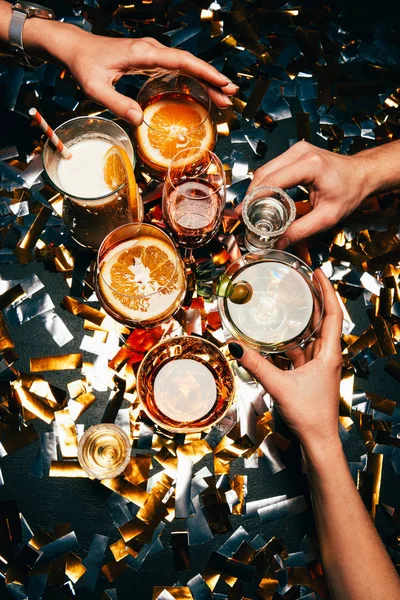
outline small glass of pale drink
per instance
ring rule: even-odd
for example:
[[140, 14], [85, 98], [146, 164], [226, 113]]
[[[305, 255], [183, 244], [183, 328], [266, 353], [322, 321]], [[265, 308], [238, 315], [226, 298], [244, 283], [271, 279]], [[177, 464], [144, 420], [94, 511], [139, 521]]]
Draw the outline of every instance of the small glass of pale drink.
[[[130, 139], [122, 128], [112, 121], [99, 117], [79, 117], [64, 123], [56, 129], [56, 133], [71, 152], [72, 158], [64, 159], [49, 140], [45, 143], [43, 154], [44, 169], [52, 184], [63, 196], [63, 219], [73, 238], [82, 246], [97, 249], [108, 233], [122, 224], [143, 220], [143, 207], [141, 197], [133, 175], [133, 169], [135, 160], [133, 148]], [[125, 178], [123, 161], [116, 158], [116, 152], [125, 162], [129, 176]], [[111, 154], [110, 162], [106, 161]]]

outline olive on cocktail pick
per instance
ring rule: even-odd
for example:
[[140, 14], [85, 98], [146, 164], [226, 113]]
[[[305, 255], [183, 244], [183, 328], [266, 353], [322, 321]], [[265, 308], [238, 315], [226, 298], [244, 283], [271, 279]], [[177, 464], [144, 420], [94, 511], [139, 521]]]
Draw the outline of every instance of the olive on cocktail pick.
[[253, 292], [252, 286], [248, 282], [242, 281], [232, 284], [230, 278], [224, 273], [220, 278], [216, 291], [217, 295], [221, 297], [228, 297], [233, 303], [238, 304], [244, 304], [250, 300], [252, 296]]
[[235, 304], [244, 304], [248, 302], [251, 298], [253, 294], [253, 290], [251, 285], [248, 282], [242, 281], [239, 282], [232, 285], [233, 290], [229, 297], [231, 302]]

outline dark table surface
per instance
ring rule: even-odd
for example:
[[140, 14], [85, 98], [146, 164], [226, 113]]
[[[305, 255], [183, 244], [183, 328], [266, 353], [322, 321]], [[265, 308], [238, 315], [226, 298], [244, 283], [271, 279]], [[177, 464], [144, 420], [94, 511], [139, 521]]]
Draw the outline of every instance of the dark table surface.
[[[35, 478], [29, 472], [38, 448], [37, 442], [1, 460], [0, 465], [6, 484], [0, 488], [0, 501], [16, 498], [20, 510], [33, 529], [51, 530], [59, 523], [71, 523], [79, 542], [76, 553], [83, 558], [87, 552], [94, 533], [108, 536], [110, 543], [120, 538], [108, 510], [107, 500], [111, 492], [98, 483], [87, 479], [57, 478]], [[119, 600], [127, 600], [139, 596], [146, 599], [151, 598], [153, 586], [172, 585], [178, 581], [183, 583], [206, 568], [210, 556], [230, 534], [218, 535], [204, 545], [190, 547], [191, 571], [175, 572], [170, 544], [170, 531], [185, 530], [185, 520], [176, 520], [168, 524], [162, 536], [164, 550], [147, 558], [138, 573], [128, 568], [118, 579], [110, 584], [101, 572], [94, 592], [77, 588], [76, 595], [77, 599], [93, 600], [101, 597], [102, 590], [116, 588]], [[58, 313], [75, 338], [60, 349], [37, 318], [20, 326], [9, 328], [19, 356], [16, 366], [21, 372], [29, 372], [29, 357], [78, 352], [83, 335], [82, 321], [60, 308], [60, 302], [70, 291], [61, 273], [48, 272], [41, 263], [35, 261], [23, 266], [17, 263], [0, 265], [1, 279], [21, 279], [35, 273], [45, 285], [45, 290], [51, 297]], [[233, 463], [232, 474], [245, 474], [248, 478], [248, 490], [247, 501], [284, 494], [293, 497], [304, 493], [308, 499], [308, 489], [305, 476], [301, 473], [299, 447], [294, 439], [291, 448], [281, 456], [287, 468], [273, 476], [265, 460], [260, 459], [258, 469], [244, 469], [241, 458]], [[260, 532], [267, 541], [273, 536], [283, 539], [290, 553], [298, 551], [301, 540], [306, 533], [315, 535], [311, 510], [305, 513], [264, 525], [257, 519], [243, 520], [241, 516], [230, 516], [233, 531], [242, 524], [252, 538]], [[229, 156], [233, 149], [243, 153], [251, 168], [255, 168], [289, 148], [289, 141], [297, 136], [295, 116], [279, 123], [274, 130], [266, 133], [267, 152], [264, 158], [256, 158], [247, 144], [233, 145], [229, 138], [220, 138], [216, 152], [222, 157]], [[399, 386], [383, 369], [389, 358], [382, 358], [371, 364], [368, 377], [356, 378], [355, 387], [377, 393], [393, 400], [399, 399]], [[384, 456], [380, 502], [400, 509], [399, 482], [389, 458]], [[369, 322], [362, 296], [355, 301], [348, 300], [347, 307], [356, 325], [353, 334], [362, 334]], [[365, 450], [357, 430], [354, 428], [343, 436], [345, 450], [349, 461], [358, 461]], [[101, 420], [109, 393], [96, 393], [97, 401], [87, 410], [79, 421], [87, 427]], [[28, 121], [17, 116], [13, 122], [13, 131], [6, 125], [7, 140], [15, 136], [15, 140], [31, 139]], [[46, 373], [47, 380], [63, 389], [69, 381], [79, 378], [79, 372], [61, 371]], [[393, 526], [379, 507], [376, 524], [384, 537], [393, 532]], [[325, 146], [325, 141], [316, 133], [320, 126], [317, 122], [312, 124], [312, 141], [319, 146]], [[49, 587], [44, 597], [50, 599], [64, 597], [65, 592], [55, 587]], [[293, 116], [301, 109], [298, 99], [289, 99]], [[254, 597], [254, 583], [246, 584], [244, 597]], [[212, 470], [212, 462], [209, 456], [196, 465], [196, 471], [205, 464]], [[276, 429], [291, 437], [276, 414]], [[35, 426], [38, 432], [49, 430], [48, 426], [36, 419]], [[7, 598], [7, 592], [0, 587], [0, 598]], [[84, 359], [93, 360], [93, 355], [84, 352]], [[108, 549], [106, 559], [112, 558]]]

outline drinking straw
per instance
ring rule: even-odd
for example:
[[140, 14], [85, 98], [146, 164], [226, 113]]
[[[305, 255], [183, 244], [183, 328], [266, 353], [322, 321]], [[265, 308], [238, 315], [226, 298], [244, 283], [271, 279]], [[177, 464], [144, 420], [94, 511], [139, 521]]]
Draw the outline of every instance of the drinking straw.
[[71, 152], [70, 152], [52, 129], [39, 112], [34, 108], [29, 109], [29, 115], [34, 119], [43, 131], [60, 152], [65, 159], [70, 159], [72, 156]]

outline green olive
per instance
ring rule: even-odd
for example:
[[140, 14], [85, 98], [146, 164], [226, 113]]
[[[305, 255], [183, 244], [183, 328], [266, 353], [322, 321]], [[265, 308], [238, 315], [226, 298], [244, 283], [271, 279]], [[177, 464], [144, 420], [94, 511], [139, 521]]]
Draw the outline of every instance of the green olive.
[[238, 304], [244, 304], [248, 302], [251, 298], [253, 294], [253, 290], [251, 285], [248, 282], [243, 281], [233, 284], [233, 290], [229, 297], [231, 302]]

